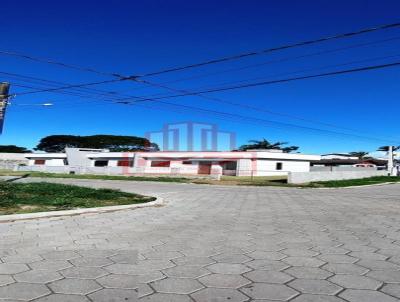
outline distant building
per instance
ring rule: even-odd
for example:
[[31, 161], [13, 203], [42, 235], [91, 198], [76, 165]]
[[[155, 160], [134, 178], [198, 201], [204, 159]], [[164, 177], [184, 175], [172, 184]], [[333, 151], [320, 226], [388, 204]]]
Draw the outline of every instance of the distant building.
[[176, 152], [170, 151], [148, 152], [110, 152], [106, 150], [70, 148], [66, 148], [65, 153], [38, 153], [24, 154], [29, 161], [28, 166], [19, 167], [19, 170], [42, 171], [60, 173], [127, 175], [143, 174], [156, 175], [160, 174], [179, 175], [225, 175], [248, 176], [263, 176], [286, 175], [290, 172], [310, 172], [310, 163], [321, 159], [320, 155], [309, 155], [294, 153], [284, 153], [279, 150], [250, 150], [241, 152], [231, 151], [227, 152], [195, 151], [186, 151]]

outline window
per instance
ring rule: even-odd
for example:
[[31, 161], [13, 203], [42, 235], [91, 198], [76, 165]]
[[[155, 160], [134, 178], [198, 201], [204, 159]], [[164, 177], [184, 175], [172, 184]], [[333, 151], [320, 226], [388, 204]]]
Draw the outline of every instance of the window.
[[38, 159], [34, 161], [34, 164], [37, 165], [45, 165], [46, 160]]
[[129, 160], [120, 160], [117, 162], [117, 166], [122, 167], [133, 167], [133, 161]]
[[108, 166], [108, 160], [97, 160], [94, 162], [94, 166], [97, 167], [103, 167]]
[[170, 167], [170, 161], [151, 161], [151, 167]]
[[283, 164], [281, 162], [277, 162], [279, 163], [276, 163], [276, 170], [282, 170], [282, 168]]
[[182, 164], [187, 165], [191, 165], [192, 163], [192, 161], [183, 161]]

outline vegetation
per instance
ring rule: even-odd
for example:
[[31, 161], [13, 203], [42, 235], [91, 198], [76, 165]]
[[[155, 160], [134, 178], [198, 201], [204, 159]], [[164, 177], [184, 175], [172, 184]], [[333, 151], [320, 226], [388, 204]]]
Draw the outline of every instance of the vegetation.
[[0, 182], [0, 214], [28, 213], [35, 212], [65, 210], [80, 208], [100, 207], [105, 206], [135, 204], [149, 202], [156, 199], [153, 197], [148, 197], [135, 194], [122, 192], [117, 190], [105, 189], [97, 189], [68, 185], [49, 183], [18, 183]]
[[30, 153], [31, 151], [24, 147], [17, 146], [15, 145], [0, 145], [0, 153]]
[[361, 186], [366, 185], [379, 184], [391, 182], [400, 182], [400, 177], [392, 176], [377, 176], [373, 177], [360, 179], [338, 180], [332, 181], [317, 182], [313, 182], [307, 185], [304, 186], [309, 187], [325, 187], [329, 188], [336, 187], [342, 187]]
[[[389, 150], [389, 146], [382, 146], [378, 148], [377, 151], [381, 151], [388, 152]], [[400, 150], [400, 146], [394, 146], [393, 149], [393, 151]]]
[[35, 150], [39, 150], [47, 152], [63, 152], [66, 147], [81, 148], [110, 149], [108, 150], [116, 152], [133, 151], [155, 151], [159, 150], [157, 144], [151, 143], [148, 139], [140, 137], [132, 136], [108, 135], [77, 136], [73, 135], [51, 135], [41, 139]]
[[282, 151], [287, 153], [295, 151], [296, 151], [300, 148], [297, 146], [289, 146], [285, 147], [283, 146], [289, 144], [286, 142], [278, 142], [272, 143], [267, 140], [264, 138], [261, 140], [250, 140], [249, 143], [251, 144], [246, 144], [239, 147], [239, 150], [244, 151], [254, 149], [271, 149], [282, 150]]
[[356, 157], [361, 160], [361, 159], [366, 158], [366, 157], [369, 153], [370, 152], [360, 151], [353, 151], [355, 152], [351, 152], [347, 155], [351, 156]]
[[119, 175], [121, 176], [115, 175], [116, 176], [110, 175], [105, 175], [83, 174], [60, 174], [56, 173], [34, 172], [16, 172], [4, 170], [0, 170], [0, 176], [10, 176], [33, 177], [56, 178], [63, 178], [86, 179], [92, 179], [113, 180], [136, 181], [147, 181], [170, 182], [188, 182], [189, 180], [188, 178], [180, 177], [158, 176], [127, 176]]

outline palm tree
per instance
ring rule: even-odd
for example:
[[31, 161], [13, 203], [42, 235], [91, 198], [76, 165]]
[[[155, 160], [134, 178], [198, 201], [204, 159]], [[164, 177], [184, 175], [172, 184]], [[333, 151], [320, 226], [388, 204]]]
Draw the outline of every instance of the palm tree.
[[244, 151], [251, 149], [269, 149], [282, 150], [282, 151], [287, 153], [298, 150], [300, 148], [297, 146], [291, 146], [283, 147], [283, 145], [289, 144], [286, 142], [278, 142], [272, 143], [267, 140], [264, 138], [261, 140], [250, 140], [249, 143], [251, 144], [246, 144], [239, 147], [239, 150]]
[[369, 152], [361, 151], [356, 151], [348, 153], [350, 155], [348, 156], [353, 156], [358, 158], [360, 160], [364, 158], [368, 153], [369, 155]]
[[[389, 146], [382, 146], [378, 148], [377, 151], [381, 151], [388, 152], [389, 150]], [[393, 151], [399, 150], [400, 148], [400, 146], [393, 146]]]

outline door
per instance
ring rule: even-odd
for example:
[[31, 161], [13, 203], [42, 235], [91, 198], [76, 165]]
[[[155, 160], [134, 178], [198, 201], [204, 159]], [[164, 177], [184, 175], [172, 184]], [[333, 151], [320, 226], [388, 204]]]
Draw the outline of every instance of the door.
[[198, 168], [198, 174], [205, 174], [209, 175], [211, 171], [211, 163], [201, 163], [200, 161]]

